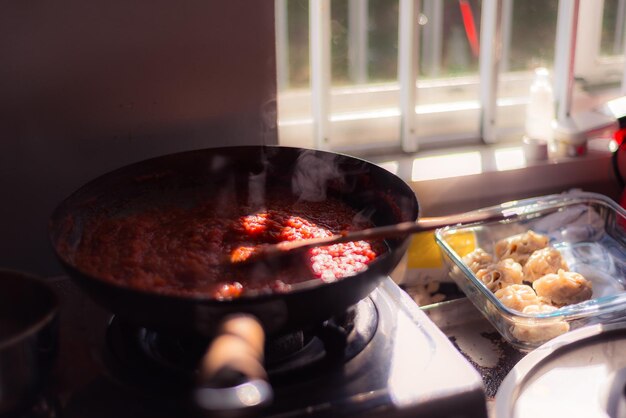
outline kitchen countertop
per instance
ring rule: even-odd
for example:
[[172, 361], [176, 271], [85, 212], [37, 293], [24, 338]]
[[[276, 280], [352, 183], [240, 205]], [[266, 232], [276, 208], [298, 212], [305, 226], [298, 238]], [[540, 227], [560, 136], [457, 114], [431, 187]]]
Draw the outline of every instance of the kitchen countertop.
[[495, 396], [500, 385], [509, 372], [527, 353], [518, 350], [505, 341], [496, 330], [471, 303], [466, 297], [450, 300], [421, 307], [422, 309], [450, 340], [453, 344], [477, 370], [483, 378], [489, 416], [494, 417]]

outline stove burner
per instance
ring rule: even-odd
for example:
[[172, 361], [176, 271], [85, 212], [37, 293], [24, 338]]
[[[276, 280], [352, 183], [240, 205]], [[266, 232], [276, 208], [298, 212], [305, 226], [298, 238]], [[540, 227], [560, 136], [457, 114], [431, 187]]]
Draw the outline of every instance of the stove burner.
[[[110, 376], [125, 387], [142, 392], [157, 393], [167, 392], [186, 393], [193, 385], [195, 380], [196, 366], [210, 343], [207, 339], [167, 335], [143, 328], [136, 327], [114, 316], [108, 325], [104, 355], [104, 362]], [[342, 314], [309, 329], [268, 339], [265, 349], [265, 366], [271, 381], [294, 378], [301, 379], [308, 373], [313, 375], [350, 360], [363, 350], [374, 336], [378, 325], [378, 314], [373, 301], [368, 296]]]

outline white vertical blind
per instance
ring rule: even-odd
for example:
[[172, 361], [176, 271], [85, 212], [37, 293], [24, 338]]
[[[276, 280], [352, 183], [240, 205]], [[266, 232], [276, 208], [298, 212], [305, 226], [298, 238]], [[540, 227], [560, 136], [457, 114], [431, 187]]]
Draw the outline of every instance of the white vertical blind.
[[422, 41], [423, 53], [421, 54], [423, 58], [423, 67], [425, 72], [428, 76], [435, 77], [439, 76], [442, 57], [443, 31], [443, 0], [423, 0], [423, 6], [424, 14], [428, 19], [423, 27], [422, 34], [423, 39]]
[[288, 87], [290, 74], [289, 69], [289, 49], [287, 0], [275, 0], [275, 20], [276, 42], [277, 72], [277, 82], [279, 91], [285, 90]]
[[497, 142], [496, 121], [498, 81], [502, 43], [501, 31], [502, 23], [503, 0], [484, 0], [482, 4], [482, 12], [480, 35], [480, 91], [481, 113], [481, 134], [484, 141], [488, 143], [492, 143]]
[[399, 15], [399, 47], [398, 68], [400, 88], [401, 137], [401, 145], [403, 150], [407, 152], [412, 152], [417, 150], [416, 109], [416, 84], [418, 73], [418, 58], [419, 36], [418, 24], [420, 0], [400, 0]]
[[566, 125], [570, 116], [574, 83], [574, 72], [575, 58], [576, 38], [580, 0], [559, 0], [555, 53], [554, 86], [555, 97], [557, 104], [557, 122], [562, 125]]
[[502, 43], [500, 59], [500, 73], [509, 71], [510, 52], [512, 35], [513, 17], [513, 0], [503, 0], [502, 9], [502, 26], [501, 35]]
[[330, 34], [331, 30], [331, 13], [330, 0], [310, 0], [310, 70], [313, 122], [313, 136], [315, 148], [324, 149], [328, 148], [330, 133], [330, 108], [331, 52]]
[[362, 84], [367, 82], [368, 76], [367, 66], [368, 60], [368, 0], [349, 0], [348, 7], [348, 60], [350, 79], [355, 83]]
[[624, 46], [624, 39], [625, 33], [624, 33], [626, 13], [626, 0], [619, 0], [618, 3], [616, 15], [616, 24], [614, 36], [614, 42], [613, 53], [616, 55], [622, 54]]
[[[581, 53], [575, 54], [574, 61], [574, 68], [578, 76], [585, 78], [589, 77], [593, 78], [596, 72], [601, 54], [601, 47], [603, 16], [604, 0], [579, 0], [575, 1], [569, 0], [567, 5], [563, 4], [565, 12], [572, 19], [571, 14], [575, 7], [578, 16], [574, 22], [567, 20], [563, 20], [563, 35], [567, 40], [567, 48], [574, 47]], [[574, 43], [569, 43], [570, 35], [574, 37]], [[580, 26], [579, 19], [584, 20], [584, 26]], [[558, 20], [557, 22], [557, 38], [559, 34]], [[559, 1], [559, 7], [565, 2]]]
[[[626, 95], [626, 61], [625, 59], [622, 77], [621, 86], [621, 93], [624, 95]], [[623, 48], [623, 53], [626, 58], [626, 42], [624, 42], [622, 46]]]

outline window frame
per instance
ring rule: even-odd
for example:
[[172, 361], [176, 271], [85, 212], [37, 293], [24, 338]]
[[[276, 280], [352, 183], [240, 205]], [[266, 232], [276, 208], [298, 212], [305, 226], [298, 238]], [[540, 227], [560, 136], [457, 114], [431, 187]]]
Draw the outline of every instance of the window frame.
[[624, 50], [621, 55], [602, 55], [601, 50], [601, 39], [605, 0], [583, 0], [580, 4], [579, 18], [578, 23], [578, 34], [576, 42], [576, 49], [575, 72], [576, 79], [584, 85], [595, 85], [610, 82], [621, 82], [623, 76], [625, 60], [624, 59]]
[[[505, 67], [492, 55], [487, 67], [482, 65], [478, 75], [425, 80], [416, 78], [416, 88], [408, 94], [402, 87], [416, 72], [416, 57], [411, 55], [398, 60], [414, 67], [405, 70], [404, 82], [400, 71], [400, 82], [355, 85], [340, 87], [330, 87], [330, 44], [311, 47], [311, 64], [318, 72], [325, 74], [313, 89], [281, 90], [278, 95], [279, 139], [281, 144], [356, 153], [371, 153], [391, 151], [412, 152], [421, 149], [507, 141], [521, 136], [528, 89], [533, 77], [531, 72], [502, 72]], [[609, 72], [619, 71], [621, 81], [624, 67], [624, 56], [609, 58], [600, 56], [600, 33], [597, 29], [598, 18], [602, 25], [603, 7], [597, 7], [595, 0], [580, 0], [581, 11], [578, 16], [578, 38], [594, 36], [594, 42], [576, 42], [576, 57], [593, 57], [593, 64], [576, 68], [576, 79], [599, 80]], [[484, 0], [481, 27], [481, 51], [487, 50], [486, 39], [495, 39], [501, 43], [501, 58], [508, 52], [512, 0]], [[400, 0], [401, 16], [411, 15], [414, 22], [421, 0]], [[417, 43], [419, 26], [400, 28], [400, 40], [410, 38], [409, 48]], [[403, 123], [403, 109], [410, 109], [415, 100], [410, 98], [412, 93], [414, 97], [427, 98], [430, 104], [421, 105], [417, 103], [408, 125]], [[329, 0], [311, 2], [311, 16], [327, 5]], [[590, 9], [594, 9], [593, 25], [580, 24]], [[311, 39], [320, 39], [320, 33], [311, 28]], [[329, 9], [318, 15], [330, 19]], [[496, 80], [485, 90], [485, 80]], [[494, 120], [491, 132], [485, 120]], [[485, 17], [493, 19], [491, 26], [485, 24]], [[585, 97], [578, 92], [576, 99], [584, 101]], [[277, 49], [277, 60], [281, 61], [281, 52]], [[491, 27], [492, 35], [484, 36]], [[412, 137], [407, 133], [413, 127]], [[491, 113], [485, 111], [490, 104]], [[488, 59], [481, 56], [481, 63]]]

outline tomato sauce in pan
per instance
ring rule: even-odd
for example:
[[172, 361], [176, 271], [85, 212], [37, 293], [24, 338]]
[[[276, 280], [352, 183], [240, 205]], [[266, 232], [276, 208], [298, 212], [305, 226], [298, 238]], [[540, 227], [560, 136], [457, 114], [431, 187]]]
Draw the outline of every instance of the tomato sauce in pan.
[[361, 229], [373, 226], [371, 222], [358, 215], [356, 211], [340, 200], [329, 198], [321, 202], [300, 202], [287, 195], [279, 195], [271, 198], [265, 209], [255, 212], [245, 205], [236, 205], [230, 210], [217, 210], [208, 200], [191, 208], [169, 207], [156, 208], [122, 216], [95, 216], [85, 223], [79, 245], [72, 252], [71, 259], [78, 268], [89, 274], [124, 286], [161, 293], [189, 296], [198, 295], [222, 299], [236, 298], [251, 291], [266, 293], [289, 291], [294, 283], [312, 280], [332, 282], [367, 269], [367, 265], [386, 249], [383, 243], [361, 241], [311, 249], [300, 257], [290, 258], [291, 262], [277, 270], [257, 262], [242, 266], [230, 265], [224, 261], [233, 255], [247, 254], [260, 244], [327, 236], [343, 231]]

